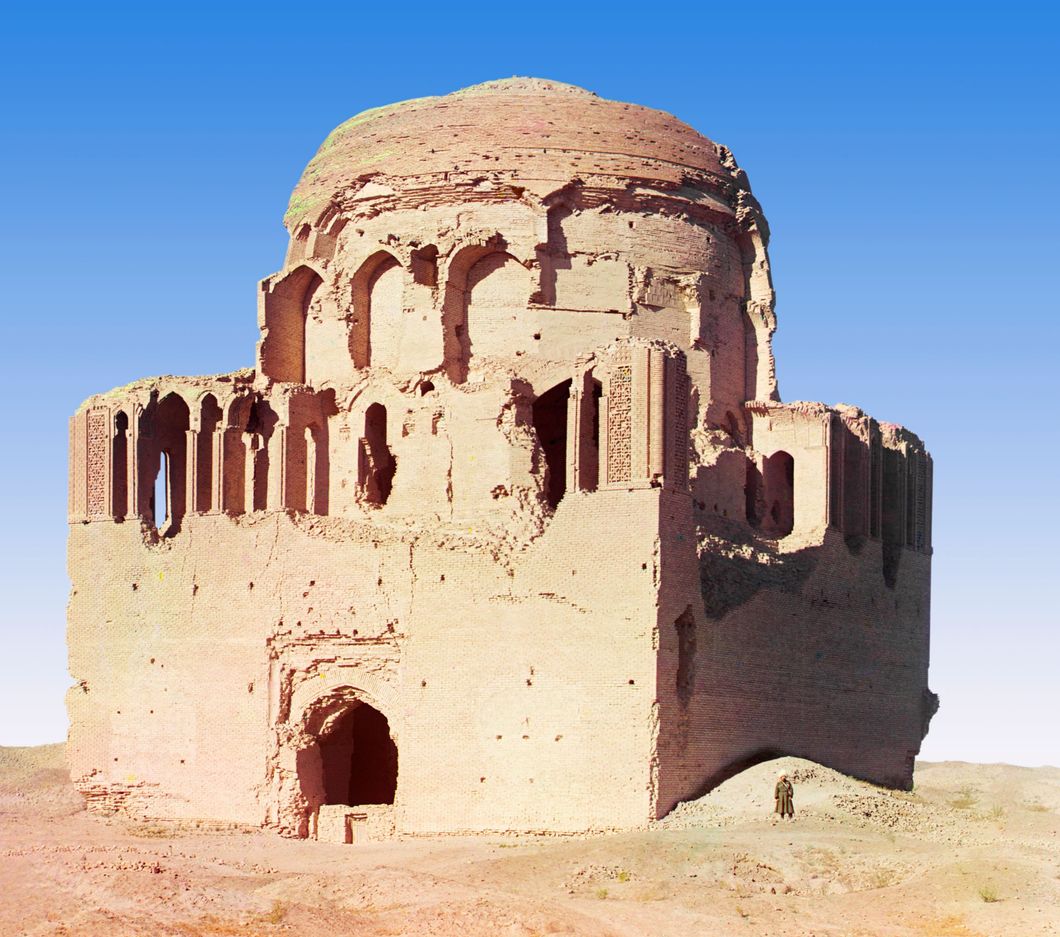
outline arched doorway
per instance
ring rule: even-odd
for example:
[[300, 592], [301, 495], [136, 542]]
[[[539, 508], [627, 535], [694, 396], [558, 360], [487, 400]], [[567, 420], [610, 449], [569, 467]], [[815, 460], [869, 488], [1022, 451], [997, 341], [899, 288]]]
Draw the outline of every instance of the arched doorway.
[[394, 804], [397, 780], [397, 748], [390, 734], [388, 719], [381, 713], [364, 702], [351, 707], [337, 719], [331, 731], [319, 741], [324, 804], [344, 804], [352, 806], [370, 804]]
[[305, 734], [310, 744], [299, 752], [297, 764], [299, 786], [311, 813], [326, 805], [394, 805], [398, 775], [398, 754], [387, 717], [373, 706], [356, 696], [351, 688], [342, 688], [319, 701], [305, 714]]

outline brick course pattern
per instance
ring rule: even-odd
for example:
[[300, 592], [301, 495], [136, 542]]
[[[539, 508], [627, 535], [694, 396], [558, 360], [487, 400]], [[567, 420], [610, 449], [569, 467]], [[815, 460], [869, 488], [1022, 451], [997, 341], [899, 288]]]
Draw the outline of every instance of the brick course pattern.
[[297, 185], [284, 219], [292, 239], [283, 268], [260, 283], [256, 367], [214, 377], [152, 378], [88, 399], [70, 421], [69, 754], [73, 776], [95, 812], [261, 824], [287, 835], [351, 841], [397, 834], [608, 829], [641, 825], [753, 763], [789, 753], [883, 784], [905, 787], [938, 699], [927, 689], [932, 461], [916, 435], [848, 406], [779, 401], [771, 343], [775, 323], [764, 217], [731, 153], [669, 115], [539, 79], [513, 79], [367, 111], [331, 133]]

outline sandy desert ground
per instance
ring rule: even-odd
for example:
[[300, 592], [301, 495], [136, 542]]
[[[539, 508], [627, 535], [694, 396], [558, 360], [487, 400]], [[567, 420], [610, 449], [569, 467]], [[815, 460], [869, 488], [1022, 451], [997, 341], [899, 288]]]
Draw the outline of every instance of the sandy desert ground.
[[[773, 937], [912, 935], [1019, 937], [1060, 933], [1060, 769], [955, 763], [920, 763], [913, 792], [890, 792], [845, 777], [808, 762], [788, 758], [753, 768], [650, 828], [629, 832], [572, 837], [438, 837], [349, 846], [287, 840], [255, 829], [94, 818], [85, 813], [67, 778], [61, 745], [0, 750], [0, 935], [11, 935], [262, 935], [401, 935], [639, 937], [769, 934]], [[782, 765], [795, 781], [797, 820], [774, 825], [770, 815], [773, 778]]]

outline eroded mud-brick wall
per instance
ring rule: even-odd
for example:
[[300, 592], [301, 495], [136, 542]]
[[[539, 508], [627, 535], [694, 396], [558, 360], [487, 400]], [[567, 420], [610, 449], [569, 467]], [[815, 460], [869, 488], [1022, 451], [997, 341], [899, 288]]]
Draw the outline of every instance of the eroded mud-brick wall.
[[209, 377], [147, 379], [88, 399], [70, 421], [70, 747], [73, 776], [96, 810], [262, 823], [289, 835], [333, 837], [356, 814], [377, 831], [577, 830], [641, 824], [748, 763], [788, 752], [885, 783], [904, 784], [936, 700], [926, 688], [931, 462], [918, 438], [851, 407], [780, 403], [771, 343], [775, 322], [764, 216], [732, 154], [671, 116], [547, 81], [515, 79], [367, 111], [335, 129], [306, 169], [283, 219], [292, 237], [282, 268], [259, 283], [255, 368]]

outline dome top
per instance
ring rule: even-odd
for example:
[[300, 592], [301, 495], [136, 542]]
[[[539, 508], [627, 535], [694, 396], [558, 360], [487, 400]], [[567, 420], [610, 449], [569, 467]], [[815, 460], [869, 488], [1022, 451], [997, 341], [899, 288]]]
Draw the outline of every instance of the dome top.
[[520, 77], [486, 82], [442, 96], [413, 99], [364, 111], [340, 125], [325, 139], [294, 190], [285, 220], [289, 227], [314, 218], [332, 202], [343, 208], [370, 181], [397, 189], [420, 188], [431, 190], [509, 183], [543, 196], [577, 179], [620, 189], [637, 182], [679, 187], [710, 176], [732, 181], [732, 168], [723, 163], [724, 150], [672, 115], [642, 106], [607, 100], [580, 87], [542, 79]]

